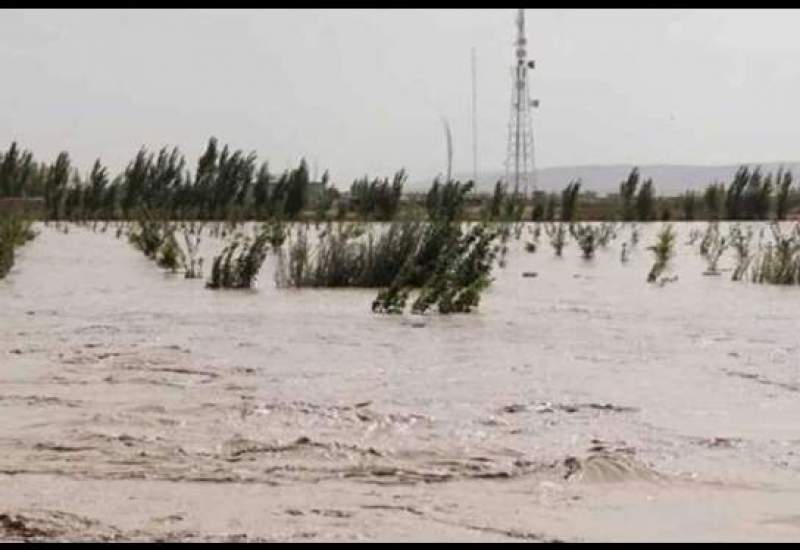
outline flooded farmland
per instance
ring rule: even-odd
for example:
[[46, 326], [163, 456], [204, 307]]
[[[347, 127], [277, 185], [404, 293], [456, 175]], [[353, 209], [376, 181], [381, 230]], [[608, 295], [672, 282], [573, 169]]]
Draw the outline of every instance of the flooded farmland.
[[[653, 259], [648, 250], [661, 223], [645, 224], [627, 263], [619, 260], [629, 229], [587, 261], [571, 239], [558, 259], [544, 235], [535, 254], [524, 250], [528, 227], [516, 241], [475, 313], [468, 315], [377, 315], [369, 310], [376, 290], [277, 289], [273, 281], [275, 256], [269, 255], [253, 291], [218, 291], [159, 269], [120, 237], [72, 225], [67, 233], [37, 223], [38, 238], [18, 250], [16, 264], [0, 287], [0, 539], [119, 540], [796, 540], [800, 534], [800, 389], [797, 287], [731, 282], [732, 257], [722, 256], [719, 276], [704, 276], [706, 262], [688, 242], [690, 229], [706, 225], [679, 223], [673, 272], [679, 279], [662, 286], [645, 282]], [[206, 271], [224, 241], [205, 238]]]

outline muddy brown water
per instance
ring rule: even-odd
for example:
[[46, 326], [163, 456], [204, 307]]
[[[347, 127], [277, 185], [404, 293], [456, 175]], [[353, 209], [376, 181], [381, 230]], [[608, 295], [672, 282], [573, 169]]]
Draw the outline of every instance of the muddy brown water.
[[[16, 265], [0, 289], [0, 539], [103, 540], [791, 540], [800, 539], [800, 342], [797, 319], [800, 289], [732, 282], [728, 270], [718, 277], [702, 276], [707, 264], [687, 241], [691, 224], [678, 224], [677, 255], [671, 265], [679, 280], [662, 286], [645, 283], [657, 224], [645, 224], [627, 263], [620, 262], [620, 244], [631, 236], [629, 227], [588, 262], [572, 240], [557, 259], [543, 234], [536, 254], [524, 251], [528, 230], [515, 242], [475, 315], [382, 316], [370, 313], [374, 290], [277, 289], [273, 281], [275, 258], [268, 257], [254, 291], [210, 291], [202, 282], [163, 272], [109, 228], [106, 234], [71, 225], [68, 234], [39, 224], [37, 239], [19, 250]], [[204, 237], [205, 272], [223, 240]], [[719, 262], [722, 269], [734, 266], [730, 253]]]

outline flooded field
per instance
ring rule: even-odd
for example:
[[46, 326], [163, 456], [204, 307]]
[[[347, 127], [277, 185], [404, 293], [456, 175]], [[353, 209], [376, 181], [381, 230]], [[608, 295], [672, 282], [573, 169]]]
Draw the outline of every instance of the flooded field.
[[[572, 240], [557, 259], [543, 234], [536, 254], [524, 251], [527, 227], [473, 315], [388, 316], [370, 312], [376, 290], [278, 290], [273, 283], [274, 256], [268, 257], [254, 291], [210, 291], [199, 281], [165, 273], [115, 234], [71, 226], [68, 234], [37, 224], [38, 238], [18, 250], [16, 264], [0, 289], [0, 537], [76, 540], [797, 540], [800, 536], [800, 342], [797, 319], [800, 289], [730, 281], [731, 256], [720, 259], [721, 276], [703, 276], [707, 263], [687, 241], [692, 224], [678, 224], [677, 254], [671, 265], [679, 280], [662, 286], [645, 282], [653, 258], [647, 250], [661, 224], [645, 224], [627, 263], [620, 262], [620, 247], [629, 229], [587, 261]], [[223, 241], [205, 239], [206, 271]]]

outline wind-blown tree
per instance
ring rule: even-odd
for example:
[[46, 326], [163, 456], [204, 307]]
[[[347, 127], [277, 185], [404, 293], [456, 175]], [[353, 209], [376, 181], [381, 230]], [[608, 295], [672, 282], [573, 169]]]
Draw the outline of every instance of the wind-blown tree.
[[750, 172], [748, 166], [742, 166], [737, 171], [731, 183], [728, 185], [725, 197], [725, 215], [727, 219], [737, 220], [744, 219], [744, 193], [750, 179]]
[[198, 160], [194, 181], [194, 185], [196, 197], [196, 206], [200, 213], [200, 217], [204, 219], [211, 219], [214, 214], [214, 188], [216, 180], [218, 156], [219, 157], [217, 138], [211, 136], [205, 150]]
[[404, 185], [407, 179], [406, 171], [402, 169], [395, 173], [391, 183], [388, 178], [380, 179], [376, 178], [370, 182], [367, 176], [352, 182], [350, 193], [353, 207], [360, 218], [365, 220], [374, 219], [381, 221], [387, 221], [393, 219], [398, 211]]
[[556, 216], [556, 211], [557, 203], [558, 199], [555, 193], [549, 193], [547, 199], [544, 215], [544, 221], [554, 221]]
[[649, 221], [655, 219], [656, 215], [656, 206], [652, 179], [648, 178], [640, 187], [636, 200], [636, 215], [638, 220], [645, 221]]
[[457, 181], [452, 181], [442, 184], [436, 179], [433, 184], [426, 197], [426, 208], [430, 219], [435, 220], [443, 220], [452, 221], [460, 217], [463, 211], [466, 200], [466, 195], [474, 188], [474, 181], [469, 181], [465, 183]]
[[85, 220], [84, 195], [84, 186], [79, 174], [76, 170], [72, 172], [71, 180], [64, 194], [63, 209], [63, 215], [66, 219], [73, 220]]
[[743, 195], [742, 213], [744, 218], [750, 220], [767, 219], [769, 215], [770, 202], [772, 191], [772, 175], [768, 173], [765, 177], [758, 167], [750, 173]]
[[706, 217], [711, 220], [718, 220], [723, 218], [724, 202], [725, 202], [726, 192], [725, 185], [722, 183], [712, 183], [706, 187], [703, 196], [703, 202], [706, 212]]
[[28, 151], [20, 152], [16, 142], [12, 142], [6, 154], [0, 153], [0, 197], [19, 197], [24, 196], [30, 192], [35, 180], [40, 178], [39, 174], [40, 170], [34, 161], [32, 153]]
[[574, 221], [576, 217], [579, 194], [582, 183], [580, 179], [577, 179], [570, 182], [564, 189], [561, 196], [561, 214], [560, 219], [563, 221]]
[[681, 197], [681, 206], [683, 213], [684, 220], [690, 221], [695, 219], [696, 216], [697, 198], [695, 193], [692, 189], [684, 193]]
[[269, 216], [270, 212], [270, 185], [272, 182], [272, 178], [268, 168], [268, 164], [264, 161], [261, 165], [256, 175], [253, 187], [253, 206], [256, 219], [263, 219]]
[[69, 156], [66, 152], [62, 152], [58, 156], [55, 162], [48, 168], [45, 180], [45, 206], [49, 219], [60, 219], [62, 214], [62, 206], [71, 173], [71, 165]]
[[182, 186], [185, 160], [176, 147], [169, 151], [166, 147], [161, 149], [155, 159], [151, 156], [151, 162], [145, 177], [142, 200], [145, 206], [161, 212], [166, 216], [173, 213], [173, 200], [177, 192]]
[[89, 176], [87, 188], [85, 192], [84, 203], [85, 214], [90, 217], [98, 217], [102, 211], [103, 204], [102, 203], [105, 192], [109, 182], [106, 168], [102, 166], [100, 159], [96, 159]]
[[516, 186], [511, 194], [508, 191], [508, 185], [501, 180], [497, 180], [496, 184], [492, 195], [488, 202], [484, 204], [482, 216], [486, 220], [493, 220], [516, 221], [521, 220], [525, 207], [525, 198]]
[[301, 159], [300, 164], [297, 169], [291, 171], [288, 176], [285, 199], [285, 213], [291, 219], [295, 219], [306, 204], [307, 198], [309, 179], [308, 167], [305, 159]]
[[147, 206], [144, 201], [144, 195], [149, 175], [152, 168], [152, 154], [148, 155], [146, 150], [142, 147], [138, 152], [134, 160], [129, 163], [124, 172], [122, 186], [123, 190], [122, 195], [121, 205], [123, 217], [129, 219], [133, 213], [135, 209], [141, 206]]
[[502, 180], [498, 180], [495, 185], [494, 191], [488, 205], [488, 218], [495, 221], [501, 217], [503, 210], [503, 206], [507, 198], [506, 185]]
[[791, 171], [783, 171], [782, 166], [778, 172], [776, 179], [777, 190], [775, 211], [777, 220], [782, 220], [786, 219], [789, 207], [789, 200], [793, 177]]
[[621, 216], [624, 221], [634, 221], [636, 214], [636, 193], [638, 188], [640, 177], [638, 167], [634, 167], [631, 171], [626, 180], [620, 183], [619, 192], [621, 203]]
[[525, 198], [516, 185], [514, 190], [505, 202], [503, 213], [503, 219], [506, 221], [521, 221], [525, 207]]

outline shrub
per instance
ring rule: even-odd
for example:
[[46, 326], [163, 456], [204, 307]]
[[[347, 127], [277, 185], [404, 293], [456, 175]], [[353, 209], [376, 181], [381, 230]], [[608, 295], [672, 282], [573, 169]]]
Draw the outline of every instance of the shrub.
[[658, 234], [656, 244], [647, 249], [652, 251], [655, 257], [655, 262], [649, 273], [647, 278], [648, 282], [655, 282], [658, 278], [666, 269], [674, 253], [674, 248], [675, 234], [671, 224], [666, 224]]
[[245, 237], [241, 234], [235, 235], [232, 240], [213, 261], [211, 279], [206, 283], [207, 288], [216, 289], [222, 288], [243, 289], [251, 289], [267, 255], [269, 240], [266, 232], [262, 232], [254, 238]]
[[566, 230], [563, 223], [555, 224], [551, 223], [545, 226], [545, 230], [550, 238], [550, 242], [554, 249], [556, 256], [561, 256], [563, 248], [566, 244]]

